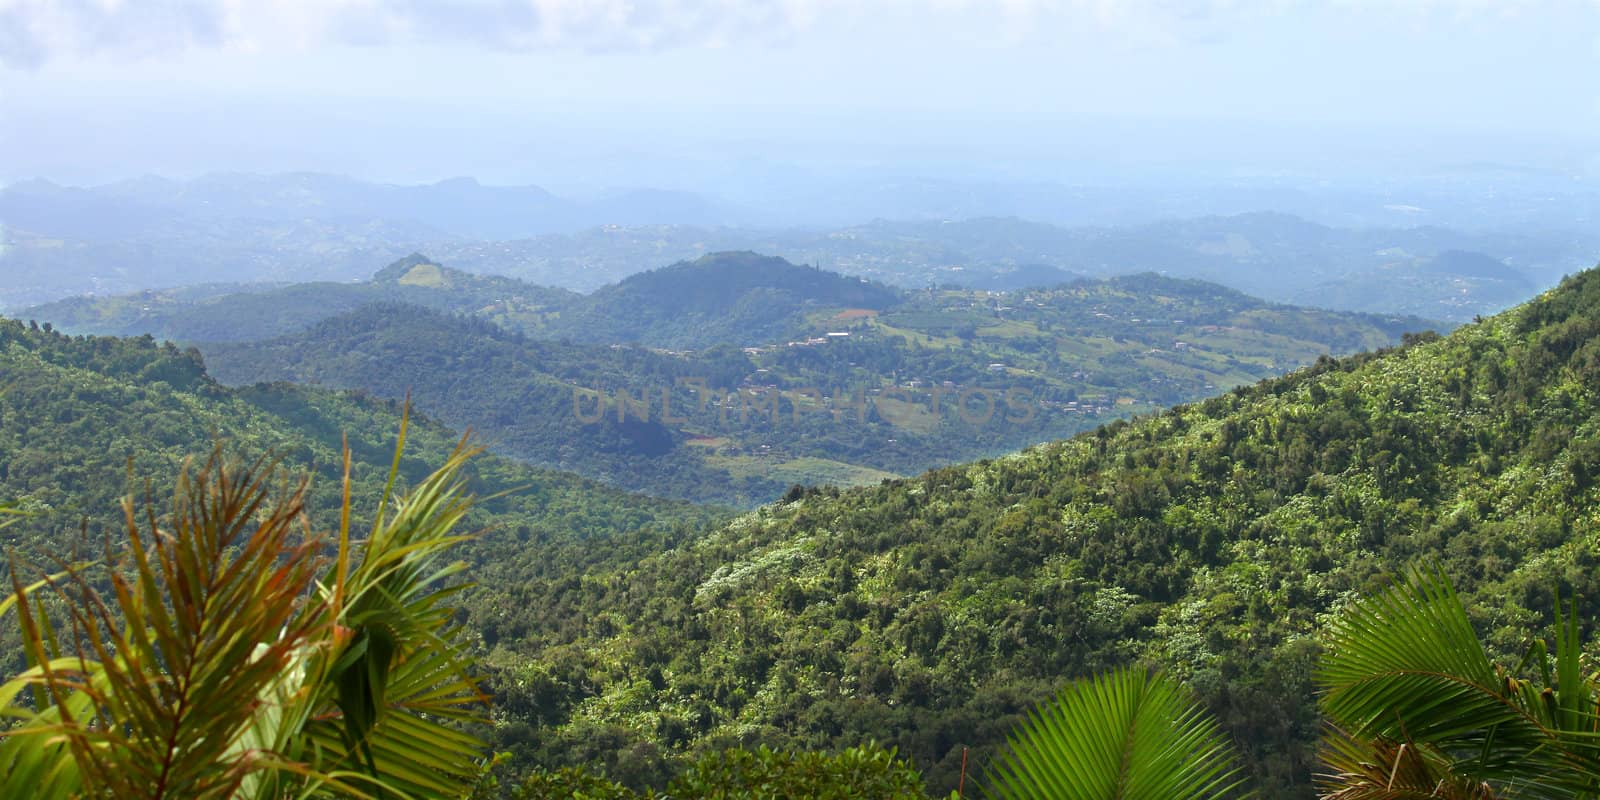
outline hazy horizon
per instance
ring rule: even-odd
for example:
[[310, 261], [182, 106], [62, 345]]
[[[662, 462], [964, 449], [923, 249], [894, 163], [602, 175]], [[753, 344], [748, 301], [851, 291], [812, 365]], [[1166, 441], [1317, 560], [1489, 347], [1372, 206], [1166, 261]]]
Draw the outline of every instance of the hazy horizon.
[[764, 187], [869, 176], [1073, 184], [1254, 180], [1350, 183], [1435, 176], [1489, 164], [1589, 185], [1600, 173], [1600, 92], [1589, 79], [1600, 69], [1600, 4], [1585, 2], [1232, 3], [948, 2], [610, 3], [475, 3], [451, 10], [425, 2], [63, 5], [27, 0], [0, 7], [0, 182], [40, 177], [67, 184], [96, 184], [151, 174], [182, 179], [212, 172], [325, 172], [385, 183], [423, 183], [468, 175], [488, 185], [538, 185], [570, 196], [639, 186], [738, 196]]

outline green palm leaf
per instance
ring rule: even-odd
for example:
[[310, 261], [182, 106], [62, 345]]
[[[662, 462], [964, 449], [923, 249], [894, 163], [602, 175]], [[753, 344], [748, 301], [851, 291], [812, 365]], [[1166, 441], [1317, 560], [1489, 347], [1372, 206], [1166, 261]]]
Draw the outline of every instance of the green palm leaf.
[[1523, 664], [1539, 668], [1543, 686], [1491, 662], [1450, 582], [1440, 571], [1415, 570], [1402, 576], [1388, 590], [1350, 605], [1327, 627], [1325, 653], [1315, 677], [1322, 690], [1321, 708], [1334, 729], [1325, 740], [1325, 760], [1331, 769], [1321, 780], [1328, 797], [1404, 797], [1409, 795], [1363, 794], [1396, 784], [1392, 779], [1379, 780], [1386, 758], [1394, 774], [1412, 774], [1419, 790], [1427, 777], [1465, 793], [1463, 797], [1594, 798], [1600, 770], [1596, 749], [1593, 679], [1581, 675], [1575, 616], [1558, 614], [1555, 681], [1543, 642], [1533, 644]]
[[[355, 568], [337, 574], [329, 606], [338, 610], [336, 628], [345, 641], [334, 657], [322, 664], [321, 695], [316, 702], [337, 707], [338, 721], [325, 713], [305, 729], [317, 748], [344, 769], [364, 772], [373, 781], [410, 796], [449, 796], [476, 775], [482, 744], [450, 725], [481, 720], [485, 699], [469, 669], [471, 662], [456, 647], [450, 621], [454, 609], [443, 602], [462, 587], [446, 583], [466, 566], [461, 561], [443, 562], [444, 551], [469, 537], [451, 533], [472, 506], [461, 471], [478, 450], [463, 440], [442, 467], [393, 504], [392, 514], [380, 512]], [[355, 560], [341, 553], [338, 569], [345, 569]], [[398, 451], [388, 482], [394, 485], [399, 464]], [[406, 433], [402, 422], [401, 447]]]
[[1126, 669], [1069, 685], [1051, 702], [1029, 714], [987, 773], [988, 795], [999, 798], [1067, 800], [1212, 800], [1240, 795], [1242, 780], [1232, 748], [1207, 713], [1172, 678], [1140, 669]]

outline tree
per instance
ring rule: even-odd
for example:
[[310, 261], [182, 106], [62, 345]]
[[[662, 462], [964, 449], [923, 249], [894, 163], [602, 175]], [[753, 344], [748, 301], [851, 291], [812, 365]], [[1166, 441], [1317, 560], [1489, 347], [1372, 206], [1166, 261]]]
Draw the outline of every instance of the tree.
[[479, 772], [480, 743], [463, 728], [486, 720], [485, 700], [471, 673], [472, 663], [455, 644], [448, 596], [459, 587], [450, 580], [464, 565], [442, 561], [443, 552], [465, 538], [451, 531], [471, 506], [461, 469], [479, 451], [462, 440], [443, 466], [401, 497], [394, 492], [407, 430], [403, 417], [394, 462], [368, 539], [351, 539], [350, 456], [346, 447], [342, 516], [334, 542], [313, 532], [305, 514], [308, 481], [286, 481], [268, 461], [240, 464], [215, 451], [199, 470], [187, 465], [178, 479], [170, 518], [125, 500], [127, 552], [98, 564], [76, 564], [27, 587], [12, 564], [12, 593], [0, 610], [16, 610], [30, 668], [0, 687], [0, 709], [14, 724], [0, 739], [0, 797], [271, 798], [297, 796], [458, 797], [468, 794]]

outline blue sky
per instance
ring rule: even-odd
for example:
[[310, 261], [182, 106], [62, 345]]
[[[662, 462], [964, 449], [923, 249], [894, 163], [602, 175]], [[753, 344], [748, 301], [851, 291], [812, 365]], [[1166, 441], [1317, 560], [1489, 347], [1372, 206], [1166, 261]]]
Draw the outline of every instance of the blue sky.
[[412, 0], [220, 0], [211, 3], [126, 0], [0, 0], [0, 181], [41, 175], [69, 182], [93, 182], [148, 173], [182, 176], [211, 171], [323, 170], [380, 180], [419, 181], [468, 174], [496, 183], [533, 182], [577, 192], [610, 186], [714, 184], [798, 171], [829, 173], [874, 170], [973, 178], [1069, 180], [1083, 174], [1198, 169], [1225, 174], [1288, 171], [1335, 180], [1352, 170], [1430, 169], [1457, 163], [1490, 162], [1600, 176], [1600, 2], [1194, 0], [972, 1], [488, 0], [451, 4]]

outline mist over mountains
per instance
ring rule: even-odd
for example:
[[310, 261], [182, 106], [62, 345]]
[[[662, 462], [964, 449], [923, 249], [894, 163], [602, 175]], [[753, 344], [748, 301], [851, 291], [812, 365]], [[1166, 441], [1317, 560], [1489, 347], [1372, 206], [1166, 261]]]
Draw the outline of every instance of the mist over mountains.
[[[498, 187], [463, 178], [412, 186], [377, 184], [322, 174], [247, 175], [234, 173], [180, 181], [149, 177], [82, 189], [34, 179], [0, 189], [0, 308], [13, 310], [77, 294], [113, 294], [197, 284], [360, 280], [377, 264], [420, 250], [467, 271], [511, 276], [543, 285], [587, 292], [658, 265], [728, 250], [752, 250], [908, 288], [945, 284], [1007, 292], [1084, 276], [1100, 277], [1149, 271], [1213, 281], [1280, 302], [1461, 321], [1510, 306], [1585, 265], [1595, 235], [1581, 226], [1588, 213], [1580, 202], [1568, 210], [1570, 222], [1535, 228], [1511, 223], [1459, 229], [1423, 224], [1432, 214], [1419, 206], [1368, 201], [1352, 204], [1327, 193], [1320, 200], [1373, 213], [1332, 213], [1285, 198], [1315, 196], [1302, 190], [1239, 189], [1223, 193], [1007, 185], [980, 187], [953, 182], [885, 181], [862, 191], [838, 193], [828, 214], [811, 214], [825, 199], [778, 192], [768, 202], [793, 206], [782, 227], [771, 224], [775, 212], [690, 192], [639, 189], [583, 198], [563, 198], [536, 186]], [[1318, 217], [1350, 220], [1344, 228], [1261, 207], [1299, 208]], [[1115, 210], [1143, 202], [1140, 216]]]

